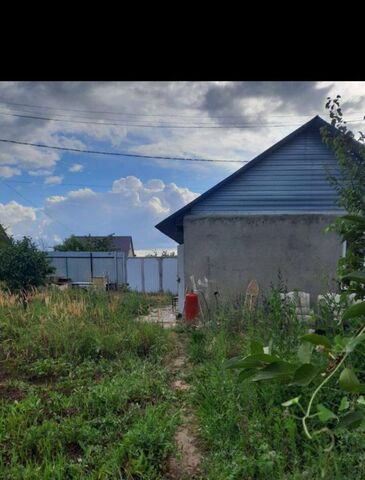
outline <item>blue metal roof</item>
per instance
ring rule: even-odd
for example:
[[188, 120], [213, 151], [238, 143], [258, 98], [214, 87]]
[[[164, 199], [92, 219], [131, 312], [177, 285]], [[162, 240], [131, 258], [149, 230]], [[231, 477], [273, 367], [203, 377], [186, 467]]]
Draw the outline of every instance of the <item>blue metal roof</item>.
[[295, 213], [340, 213], [341, 209], [336, 204], [337, 194], [328, 181], [328, 175], [338, 175], [339, 171], [335, 154], [323, 143], [320, 131], [321, 126], [331, 126], [317, 115], [311, 120], [299, 128], [190, 203], [158, 224], [155, 227], [179, 243], [183, 243], [183, 219], [185, 215], [212, 214], [244, 214], [263, 213], [272, 214]]

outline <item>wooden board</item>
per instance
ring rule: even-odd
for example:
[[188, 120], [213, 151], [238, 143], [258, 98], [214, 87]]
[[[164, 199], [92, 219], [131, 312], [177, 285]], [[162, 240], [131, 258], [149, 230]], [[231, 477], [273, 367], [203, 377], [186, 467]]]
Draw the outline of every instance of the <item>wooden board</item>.
[[256, 280], [252, 280], [249, 284], [247, 288], [245, 297], [244, 308], [251, 312], [256, 308], [258, 298], [259, 290], [259, 286]]

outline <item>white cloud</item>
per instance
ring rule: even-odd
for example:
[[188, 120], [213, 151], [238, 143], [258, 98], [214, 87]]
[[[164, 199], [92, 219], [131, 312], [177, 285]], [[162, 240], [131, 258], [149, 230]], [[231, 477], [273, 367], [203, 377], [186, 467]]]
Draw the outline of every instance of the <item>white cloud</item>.
[[24, 206], [15, 201], [11, 201], [6, 204], [0, 203], [0, 223], [7, 228], [8, 233], [15, 235], [22, 235], [20, 236], [36, 233], [37, 229], [35, 228], [37, 220], [37, 213], [35, 208]]
[[74, 163], [76, 164], [73, 164], [69, 169], [68, 168], [69, 172], [75, 173], [83, 171], [84, 167], [82, 164]]
[[[123, 151], [161, 155], [192, 156], [229, 159], [248, 160], [293, 130], [311, 116], [317, 113], [327, 116], [324, 106], [326, 96], [339, 93], [343, 96], [345, 111], [355, 115], [359, 111], [365, 111], [365, 82], [310, 82], [0, 82], [0, 95], [3, 101], [29, 103], [29, 97], [34, 105], [47, 105], [57, 109], [48, 111], [47, 116], [64, 115], [56, 122], [7, 116], [2, 117], [2, 133], [4, 137], [27, 142], [48, 144], [60, 147], [83, 148], [92, 147], [92, 142], [104, 142]], [[2, 144], [0, 156], [0, 165], [13, 166], [24, 171], [42, 175], [45, 170], [51, 175], [64, 152], [11, 144]], [[208, 164], [192, 163], [189, 168], [202, 173], [234, 171], [240, 164]], [[258, 127], [251, 129], [205, 129], [201, 126], [223, 126], [228, 123], [255, 123]], [[172, 169], [185, 169], [187, 163], [149, 159], [149, 164]], [[171, 124], [198, 128], [137, 128], [137, 124], [148, 125]], [[67, 123], [67, 114], [56, 110], [61, 107], [80, 111], [69, 112], [73, 120], [87, 123]], [[260, 122], [281, 123], [282, 128], [260, 127]], [[3, 112], [14, 113], [14, 106], [2, 107]], [[106, 126], [103, 122], [120, 124]], [[21, 107], [17, 107], [16, 113], [22, 113]], [[274, 117], [285, 113], [288, 117]], [[97, 125], [88, 122], [102, 123]]]
[[42, 208], [38, 209], [22, 206], [15, 202], [4, 205], [0, 209], [0, 223], [10, 226], [16, 236], [30, 235], [39, 242], [48, 246], [73, 233], [77, 235], [89, 234], [96, 235], [107, 235], [113, 233], [117, 235], [132, 235], [135, 248], [144, 249], [171, 248], [175, 243], [153, 227], [159, 222], [175, 211], [194, 199], [198, 195], [186, 188], [180, 187], [173, 183], [165, 183], [161, 180], [155, 178], [143, 183], [138, 177], [130, 176], [114, 180], [111, 191], [99, 193], [87, 188], [71, 191], [64, 195], [50, 196], [46, 199]]
[[0, 177], [9, 178], [16, 175], [20, 175], [21, 173], [21, 171], [17, 168], [6, 166], [0, 166]]
[[60, 176], [51, 176], [46, 178], [44, 182], [44, 184], [49, 185], [54, 185], [61, 184], [62, 182], [64, 177], [62, 175]]

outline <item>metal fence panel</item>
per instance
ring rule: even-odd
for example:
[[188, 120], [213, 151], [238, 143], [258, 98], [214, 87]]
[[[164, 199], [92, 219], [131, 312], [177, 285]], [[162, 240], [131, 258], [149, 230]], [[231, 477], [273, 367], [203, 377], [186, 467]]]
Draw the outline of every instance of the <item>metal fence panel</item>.
[[52, 264], [56, 269], [56, 276], [70, 278], [72, 282], [90, 282], [92, 277], [103, 276], [107, 276], [110, 283], [117, 283], [120, 285], [126, 283], [125, 275], [124, 256], [124, 252], [47, 252]]
[[68, 278], [72, 278], [72, 281], [79, 282], [89, 282], [91, 278], [91, 270], [90, 257], [75, 257], [73, 258], [67, 258], [68, 268]]
[[127, 259], [126, 263], [127, 267], [127, 282], [132, 290], [135, 290], [141, 292], [143, 291], [142, 268], [143, 262], [143, 258], [134, 258], [132, 257]]
[[56, 271], [56, 274], [60, 277], [68, 278], [67, 263], [67, 259], [65, 258], [52, 258], [51, 260], [51, 264], [55, 267]]
[[144, 258], [144, 291], [147, 293], [156, 293], [161, 290], [160, 281], [160, 262], [158, 258]]
[[56, 269], [56, 276], [69, 278], [73, 282], [87, 282], [91, 281], [92, 277], [107, 276], [110, 283], [117, 283], [119, 286], [127, 282], [132, 290], [149, 293], [163, 291], [168, 291], [177, 294], [177, 258], [155, 257], [130, 257], [125, 259], [123, 252], [47, 252], [51, 262]]
[[168, 258], [162, 257], [162, 290], [165, 292], [170, 292], [176, 295], [177, 293], [177, 274], [178, 276], [177, 267], [177, 258]]

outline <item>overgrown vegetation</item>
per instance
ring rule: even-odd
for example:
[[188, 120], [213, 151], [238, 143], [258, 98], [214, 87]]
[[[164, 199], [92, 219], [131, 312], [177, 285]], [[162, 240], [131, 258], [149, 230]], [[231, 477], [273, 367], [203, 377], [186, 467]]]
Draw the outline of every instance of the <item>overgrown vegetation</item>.
[[19, 295], [23, 302], [24, 307], [27, 303], [27, 296], [31, 290], [45, 284], [48, 275], [54, 272], [54, 268], [50, 265], [46, 254], [37, 248], [30, 238], [25, 237], [21, 240], [15, 240], [10, 237], [9, 242], [0, 249], [0, 280], [11, 293]]
[[113, 234], [103, 237], [94, 237], [89, 234], [89, 235], [82, 238], [72, 235], [64, 240], [61, 244], [55, 246], [53, 250], [57, 251], [109, 251], [113, 250]]
[[6, 230], [0, 223], [0, 249], [3, 245], [4, 246], [9, 244], [9, 237], [6, 232]]
[[[300, 422], [290, 411], [291, 407], [282, 407], [283, 403], [298, 395], [298, 386], [285, 382], [285, 377], [274, 382], [246, 381], [247, 371], [240, 369], [225, 369], [228, 360], [234, 357], [243, 358], [261, 350], [261, 345], [270, 345], [271, 351], [282, 355], [288, 363], [298, 362], [297, 351], [301, 343], [300, 337], [308, 332], [308, 327], [297, 321], [295, 310], [279, 301], [279, 291], [274, 289], [267, 301], [252, 314], [244, 311], [243, 303], [222, 307], [215, 313], [214, 328], [209, 326], [189, 332], [189, 350], [190, 360], [193, 364], [191, 402], [196, 410], [205, 456], [202, 478], [212, 480], [271, 479], [310, 479], [314, 478], [343, 479], [351, 472], [351, 478], [365, 478], [364, 427], [350, 432], [341, 428], [336, 434], [336, 447], [333, 453], [325, 452], [329, 442], [328, 435], [318, 435], [313, 442], [309, 442]], [[324, 386], [318, 394], [318, 404], [324, 406], [313, 412], [317, 415], [314, 419], [320, 429], [327, 424], [334, 425], [338, 421], [332, 415], [330, 419], [324, 404], [338, 417], [350, 411], [354, 405], [360, 408], [365, 401], [363, 397], [354, 397], [350, 394], [345, 401], [338, 402], [338, 390], [333, 383]], [[301, 387], [303, 397], [309, 397], [313, 390], [309, 384]], [[314, 319], [325, 329], [324, 320], [315, 313]], [[319, 362], [326, 363], [318, 352]]]
[[163, 304], [167, 299], [162, 296], [149, 296], [133, 293], [117, 293], [74, 291], [46, 290], [33, 294], [26, 312], [19, 306], [14, 295], [1, 291], [0, 299], [0, 479], [37, 479], [163, 479], [166, 471], [166, 458], [173, 448], [173, 436], [178, 419], [173, 394], [168, 384], [169, 376], [165, 358], [173, 346], [168, 333], [157, 325], [138, 322], [134, 317], [147, 313], [148, 307]]

